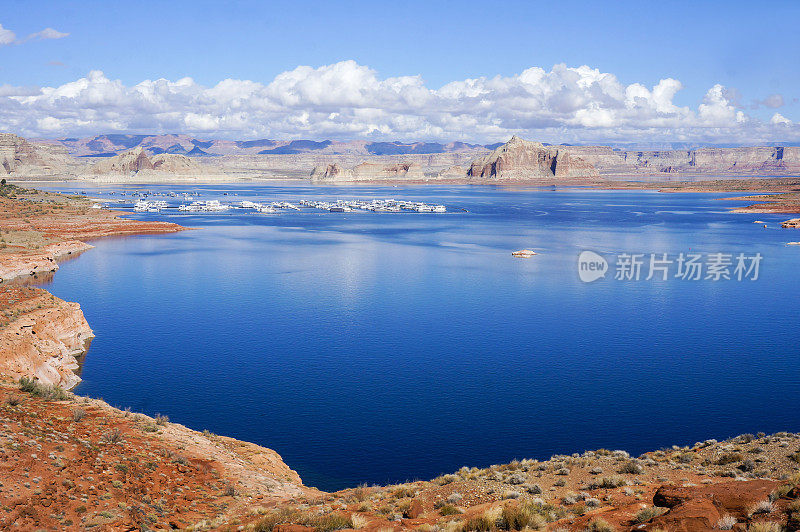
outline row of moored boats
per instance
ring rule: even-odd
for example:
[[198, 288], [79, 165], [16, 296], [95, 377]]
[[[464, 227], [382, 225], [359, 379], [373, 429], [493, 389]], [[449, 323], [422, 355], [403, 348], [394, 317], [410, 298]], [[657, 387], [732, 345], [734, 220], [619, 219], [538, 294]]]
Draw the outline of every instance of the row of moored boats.
[[[445, 205], [390, 199], [375, 199], [370, 201], [364, 200], [341, 200], [331, 201], [301, 200], [297, 203], [281, 201], [277, 202], [261, 203], [244, 200], [234, 204], [225, 204], [217, 200], [198, 200], [176, 206], [179, 212], [222, 212], [233, 208], [238, 209], [248, 209], [267, 214], [274, 214], [284, 211], [299, 211], [303, 208], [309, 208], [334, 212], [368, 211], [373, 212], [393, 212], [410, 211], [424, 213], [443, 213], [447, 212]], [[141, 199], [134, 204], [134, 212], [159, 212], [163, 209], [171, 208], [166, 201]]]

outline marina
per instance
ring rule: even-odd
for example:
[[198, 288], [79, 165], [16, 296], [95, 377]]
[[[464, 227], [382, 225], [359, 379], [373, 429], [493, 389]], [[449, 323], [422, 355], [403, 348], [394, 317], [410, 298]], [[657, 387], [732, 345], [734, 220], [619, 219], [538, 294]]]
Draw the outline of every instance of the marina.
[[[230, 203], [224, 203], [219, 200], [198, 200], [199, 193], [174, 193], [138, 191], [127, 194], [139, 198], [133, 205], [133, 211], [155, 213], [165, 210], [177, 209], [180, 213], [223, 212], [233, 209], [250, 211], [263, 214], [276, 214], [295, 211], [326, 211], [332, 213], [366, 212], [387, 213], [413, 212], [420, 213], [447, 213], [447, 208], [444, 204], [395, 199], [354, 199], [312, 200], [257, 202], [246, 200]], [[185, 201], [176, 203], [161, 199], [149, 199], [152, 197], [181, 198]], [[119, 196], [124, 196], [127, 192], [120, 192]], [[125, 204], [124, 199], [115, 202]], [[108, 195], [115, 195], [113, 191]], [[96, 209], [102, 205], [98, 203]]]

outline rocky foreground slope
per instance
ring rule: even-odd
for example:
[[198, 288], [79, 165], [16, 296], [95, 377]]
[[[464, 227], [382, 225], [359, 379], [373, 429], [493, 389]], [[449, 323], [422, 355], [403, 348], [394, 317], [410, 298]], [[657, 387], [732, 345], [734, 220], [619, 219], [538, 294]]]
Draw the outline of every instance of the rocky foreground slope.
[[762, 532], [796, 531], [800, 525], [800, 435], [791, 433], [745, 435], [721, 442], [710, 440], [687, 446], [675, 446], [633, 457], [626, 452], [602, 449], [541, 460], [527, 459], [483, 468], [469, 467], [433, 479], [386, 486], [359, 486], [329, 494], [307, 487], [274, 451], [214, 434], [190, 430], [159, 415], [154, 418], [111, 407], [102, 401], [81, 397], [25, 381], [22, 386], [0, 385], [0, 522], [1, 528], [84, 530], [200, 530], [304, 532], [355, 529], [378, 531], [418, 530], [456, 532], [522, 530], [609, 532], [618, 531], [698, 531], [731, 530]]

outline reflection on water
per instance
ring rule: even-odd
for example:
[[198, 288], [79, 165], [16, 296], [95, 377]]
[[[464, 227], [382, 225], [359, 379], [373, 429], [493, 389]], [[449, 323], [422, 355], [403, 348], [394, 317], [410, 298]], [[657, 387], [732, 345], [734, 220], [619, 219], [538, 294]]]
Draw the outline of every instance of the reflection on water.
[[[217, 215], [140, 214], [136, 217], [173, 221], [201, 229], [174, 234], [95, 241], [96, 249], [64, 264], [48, 288], [61, 298], [79, 302], [97, 336], [87, 357], [78, 391], [147, 413], [166, 412], [178, 423], [256, 442], [277, 450], [308, 484], [330, 489], [359, 484], [431, 477], [460, 468], [602, 447], [625, 448], [635, 453], [663, 446], [756, 431], [798, 430], [795, 412], [773, 406], [800, 400], [799, 332], [793, 321], [800, 289], [795, 279], [800, 258], [776, 223], [782, 216], [758, 214], [771, 228], [753, 226], [751, 217], [724, 212], [737, 204], [695, 194], [438, 186], [401, 188], [220, 185], [199, 188], [207, 199], [219, 199], [282, 200], [327, 197], [397, 197], [445, 204], [454, 211], [444, 215], [369, 213], [288, 213], [270, 217], [233, 212]], [[758, 282], [580, 282], [576, 269], [577, 255], [586, 248], [600, 253], [760, 252], [764, 258]], [[541, 254], [528, 260], [512, 259], [510, 251], [529, 247]]]

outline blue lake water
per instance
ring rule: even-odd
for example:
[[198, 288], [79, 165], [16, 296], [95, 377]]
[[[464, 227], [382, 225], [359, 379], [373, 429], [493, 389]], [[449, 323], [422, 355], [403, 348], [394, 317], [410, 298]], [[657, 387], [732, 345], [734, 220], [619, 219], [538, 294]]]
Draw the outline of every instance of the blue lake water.
[[[167, 413], [172, 421], [254, 442], [277, 450], [308, 484], [325, 489], [428, 478], [457, 469], [606, 447], [641, 452], [664, 446], [757, 431], [800, 430], [800, 329], [798, 325], [800, 247], [784, 245], [800, 235], [777, 225], [786, 215], [732, 215], [725, 210], [740, 203], [714, 200], [720, 196], [632, 191], [560, 190], [487, 187], [317, 187], [285, 184], [261, 185], [139, 187], [154, 190], [201, 190], [204, 198], [227, 201], [394, 197], [447, 204], [449, 214], [292, 212], [271, 216], [234, 211], [218, 214], [135, 214], [138, 219], [169, 220], [199, 229], [175, 234], [103, 239], [77, 259], [65, 262], [47, 288], [63, 299], [78, 301], [96, 334], [75, 391], [150, 414]], [[759, 253], [763, 256], [757, 281], [666, 280], [617, 281], [611, 274], [593, 283], [580, 282], [577, 255], [588, 248], [612, 260], [617, 253]], [[510, 251], [527, 247], [540, 253], [531, 259], [512, 259]], [[95, 195], [117, 188], [83, 188]], [[756, 218], [769, 223], [768, 229], [752, 223]]]

